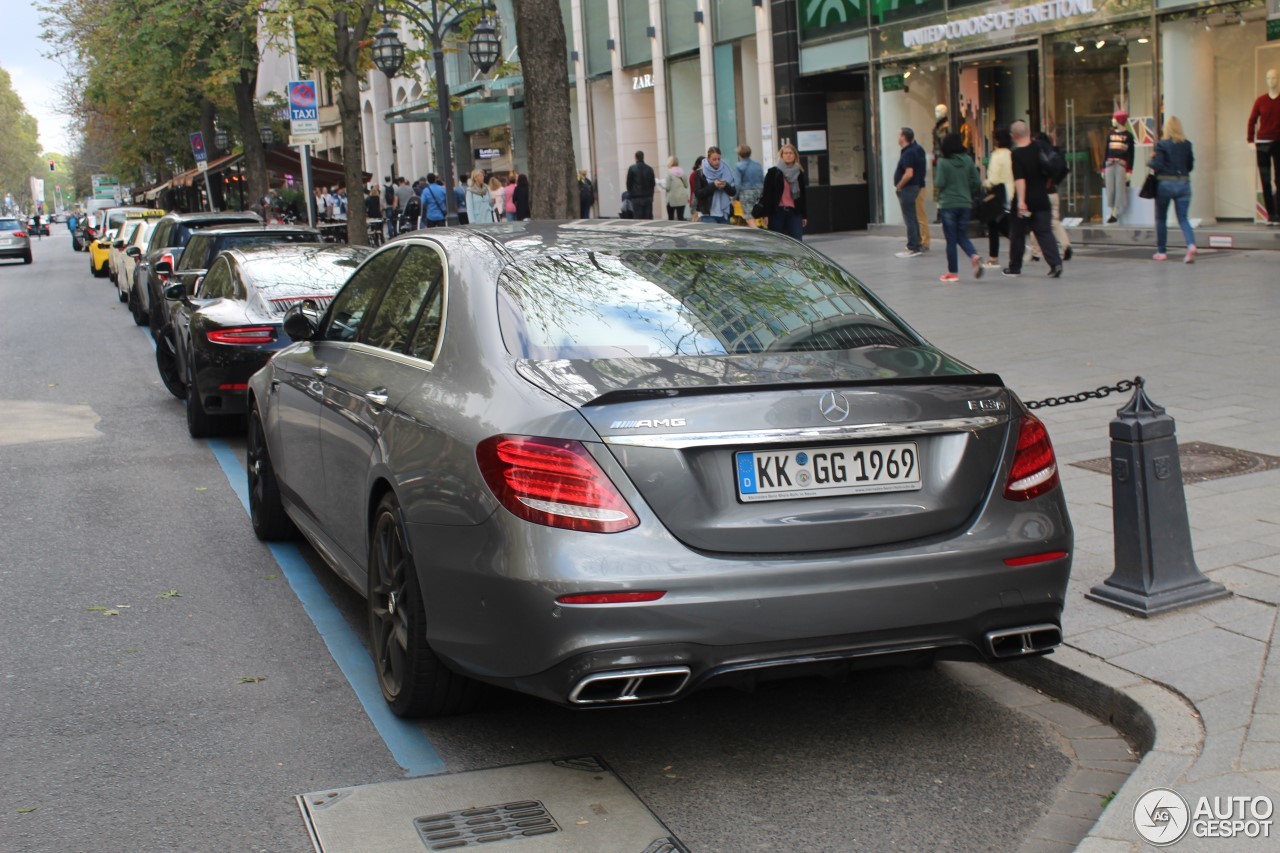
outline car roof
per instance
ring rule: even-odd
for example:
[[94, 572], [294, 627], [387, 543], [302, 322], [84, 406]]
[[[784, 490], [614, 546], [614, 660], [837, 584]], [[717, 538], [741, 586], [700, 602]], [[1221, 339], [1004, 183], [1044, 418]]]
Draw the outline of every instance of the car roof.
[[250, 211], [227, 211], [225, 212], [196, 212], [190, 213], [170, 212], [163, 218], [175, 220], [184, 223], [193, 222], [226, 221], [230, 223], [261, 221], [261, 217]]
[[[513, 261], [546, 254], [572, 254], [596, 251], [610, 252], [667, 250], [710, 251], [750, 251], [812, 257], [813, 253], [803, 244], [781, 235], [761, 229], [662, 220], [644, 221], [619, 219], [608, 220], [548, 221], [544, 220], [468, 226], [465, 231], [491, 242]], [[414, 231], [409, 237], [426, 235]]]
[[274, 260], [306, 254], [315, 254], [318, 250], [324, 255], [361, 259], [372, 252], [371, 248], [355, 245], [317, 242], [313, 243], [296, 243], [266, 244], [232, 248], [221, 254], [238, 263], [251, 263], [257, 259], [265, 256]]

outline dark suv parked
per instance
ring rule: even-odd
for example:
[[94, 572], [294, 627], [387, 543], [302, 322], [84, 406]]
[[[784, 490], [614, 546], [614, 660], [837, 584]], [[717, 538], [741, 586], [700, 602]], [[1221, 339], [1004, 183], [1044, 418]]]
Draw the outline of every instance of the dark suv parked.
[[130, 291], [129, 308], [137, 325], [149, 324], [152, 306], [164, 306], [163, 289], [194, 233], [204, 228], [228, 224], [261, 224], [261, 218], [253, 212], [225, 212], [221, 213], [169, 213], [157, 222], [145, 251], [134, 248], [127, 249], [137, 257], [136, 280]]

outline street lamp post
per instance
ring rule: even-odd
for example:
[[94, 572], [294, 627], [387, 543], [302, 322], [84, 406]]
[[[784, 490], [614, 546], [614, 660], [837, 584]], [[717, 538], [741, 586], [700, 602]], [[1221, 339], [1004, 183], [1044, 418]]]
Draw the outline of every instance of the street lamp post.
[[[372, 50], [374, 63], [391, 79], [404, 64], [405, 49], [396, 32], [386, 21], [393, 14], [403, 14], [430, 42], [435, 73], [441, 140], [442, 167], [446, 197], [446, 223], [452, 226], [458, 223], [456, 201], [454, 195], [454, 169], [452, 153], [451, 116], [449, 89], [444, 66], [444, 41], [449, 32], [457, 28], [464, 18], [476, 12], [496, 12], [496, 7], [486, 0], [459, 8], [460, 4], [451, 0], [425, 0], [420, 4], [411, 0], [398, 0], [398, 9], [393, 13], [383, 6], [384, 23], [374, 40]], [[468, 54], [484, 74], [500, 57], [500, 45], [495, 26], [486, 19], [477, 26], [469, 44]]]

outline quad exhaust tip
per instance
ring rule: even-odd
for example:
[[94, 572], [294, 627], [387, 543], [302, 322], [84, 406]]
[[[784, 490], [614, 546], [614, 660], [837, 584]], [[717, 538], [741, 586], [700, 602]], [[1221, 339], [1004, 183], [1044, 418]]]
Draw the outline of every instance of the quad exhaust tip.
[[1034, 625], [991, 631], [985, 634], [988, 653], [996, 659], [1004, 659], [1043, 652], [1062, 643], [1062, 633], [1060, 627], [1051, 623]]
[[690, 667], [678, 666], [616, 671], [590, 675], [579, 681], [569, 696], [569, 702], [578, 705], [591, 705], [654, 701], [671, 698], [677, 695], [688, 683], [691, 673]]

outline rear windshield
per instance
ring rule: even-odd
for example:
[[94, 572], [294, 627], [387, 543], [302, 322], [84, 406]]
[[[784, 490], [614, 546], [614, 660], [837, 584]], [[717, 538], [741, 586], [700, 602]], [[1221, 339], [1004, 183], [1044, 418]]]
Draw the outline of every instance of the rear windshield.
[[185, 248], [194, 233], [203, 228], [219, 225], [242, 224], [259, 224], [260, 220], [253, 218], [228, 218], [202, 222], [186, 223], [180, 221], [175, 228], [171, 238], [170, 246], [174, 247]]
[[531, 359], [603, 359], [633, 357], [711, 356], [909, 346], [923, 343], [845, 271], [817, 258], [776, 254], [715, 251], [640, 251], [614, 253], [600, 252], [542, 257], [510, 265], [499, 278], [500, 319], [504, 342], [511, 353]]
[[207, 269], [217, 255], [230, 249], [258, 245], [296, 243], [317, 243], [322, 240], [318, 232], [265, 232], [228, 235], [201, 235], [193, 238], [188, 249], [183, 255], [179, 264], [179, 269]]
[[22, 230], [22, 227], [16, 219], [0, 219], [0, 231], [13, 231]]

